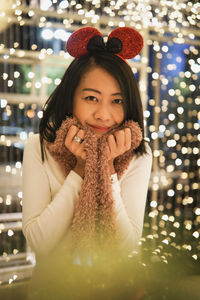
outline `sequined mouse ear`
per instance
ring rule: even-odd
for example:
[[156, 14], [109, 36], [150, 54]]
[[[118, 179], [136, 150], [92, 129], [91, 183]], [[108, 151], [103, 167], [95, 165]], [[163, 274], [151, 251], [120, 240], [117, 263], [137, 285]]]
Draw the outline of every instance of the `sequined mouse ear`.
[[66, 47], [67, 50], [70, 55], [76, 58], [78, 58], [88, 53], [87, 47], [88, 43], [91, 39], [93, 37], [97, 35], [102, 36], [102, 35], [96, 28], [90, 27], [83, 27], [85, 28], [81, 28], [74, 32], [69, 38], [67, 42]]
[[113, 38], [117, 38], [121, 41], [122, 45], [122, 50], [118, 53], [116, 54], [118, 55], [125, 59], [129, 59], [134, 57], [139, 54], [143, 47], [143, 39], [140, 33], [134, 29], [129, 27], [121, 27], [112, 31], [108, 37], [108, 40], [111, 40]]

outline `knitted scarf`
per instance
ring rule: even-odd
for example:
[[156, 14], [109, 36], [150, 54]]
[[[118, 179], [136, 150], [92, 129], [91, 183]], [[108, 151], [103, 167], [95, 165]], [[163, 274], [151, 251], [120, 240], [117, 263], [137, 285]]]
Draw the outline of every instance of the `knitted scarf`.
[[138, 147], [142, 139], [142, 132], [137, 122], [129, 121], [125, 121], [119, 128], [110, 130], [110, 131], [100, 137], [98, 137], [92, 129], [87, 126], [83, 126], [74, 118], [68, 118], [63, 121], [56, 133], [56, 137], [53, 143], [45, 141], [45, 144], [52, 157], [57, 161], [64, 175], [67, 176], [71, 170], [76, 166], [76, 158], [65, 146], [65, 139], [69, 129], [72, 125], [76, 125], [79, 129], [83, 129], [85, 133], [84, 139], [86, 156], [84, 178], [83, 180], [79, 197], [76, 202], [74, 216], [72, 222], [72, 234], [74, 247], [85, 248], [91, 248], [94, 243], [103, 246], [106, 239], [109, 243], [114, 243], [119, 240], [116, 224], [114, 206], [112, 194], [109, 166], [106, 154], [107, 140], [108, 135], [113, 133], [115, 130], [119, 130], [128, 127], [131, 129], [131, 149], [114, 159], [114, 166], [119, 180], [127, 168], [134, 154], [134, 150]]

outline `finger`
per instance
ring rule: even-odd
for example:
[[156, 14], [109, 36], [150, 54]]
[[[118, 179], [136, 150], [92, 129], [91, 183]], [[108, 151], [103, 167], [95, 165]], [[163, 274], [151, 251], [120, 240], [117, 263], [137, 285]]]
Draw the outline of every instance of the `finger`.
[[125, 145], [124, 143], [126, 151], [128, 151], [131, 147], [131, 129], [129, 128], [125, 128]]
[[77, 133], [79, 130], [77, 126], [73, 125], [69, 128], [67, 135], [65, 139], [65, 146], [68, 148], [70, 145], [74, 137]]
[[[83, 131], [82, 129], [78, 131], [74, 136], [74, 137], [77, 136], [83, 140], [84, 140], [84, 134], [85, 136], [84, 129]], [[73, 139], [74, 141], [74, 138]]]
[[85, 142], [84, 140], [81, 144], [77, 143], [78, 144], [74, 149], [74, 154], [78, 157], [82, 158], [84, 161], [86, 158], [85, 146]]
[[84, 130], [80, 129], [76, 134], [74, 137], [76, 136], [80, 138], [82, 141], [83, 142], [79, 142], [73, 139], [72, 141], [71, 150], [75, 156], [82, 159], [83, 160], [87, 159], [86, 158], [86, 153], [84, 149], [85, 148], [85, 144], [84, 140], [85, 132]]
[[116, 149], [117, 147], [115, 138], [113, 134], [112, 134], [108, 136], [108, 146], [111, 154], [111, 156], [113, 152], [116, 152]]
[[86, 160], [86, 151], [84, 149], [84, 144], [80, 146], [83, 146], [82, 150], [81, 148], [80, 157], [83, 159], [81, 160]]
[[82, 160], [86, 160], [86, 153], [87, 152], [83, 151], [81, 156]]
[[124, 130], [120, 130], [118, 131], [117, 131], [113, 134], [115, 134], [117, 146], [118, 150], [122, 150], [124, 149], [125, 139], [125, 134]]
[[110, 148], [107, 142], [106, 147], [106, 153], [108, 161], [112, 158], [111, 155]]

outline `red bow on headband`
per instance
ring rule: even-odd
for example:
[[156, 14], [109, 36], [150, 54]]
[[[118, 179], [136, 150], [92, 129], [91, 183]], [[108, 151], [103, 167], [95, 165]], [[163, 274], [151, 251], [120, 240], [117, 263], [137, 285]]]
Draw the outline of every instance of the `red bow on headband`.
[[80, 58], [81, 56], [85, 55], [90, 52], [94, 52], [107, 51], [115, 54], [119, 56], [124, 59], [129, 59], [134, 57], [139, 54], [143, 46], [143, 39], [140, 33], [134, 29], [129, 27], [120, 27], [112, 31], [108, 37], [108, 40], [106, 44], [104, 43], [102, 34], [95, 28], [91, 27], [84, 27], [74, 32], [69, 38], [66, 45], [66, 49], [70, 55], [76, 58]]

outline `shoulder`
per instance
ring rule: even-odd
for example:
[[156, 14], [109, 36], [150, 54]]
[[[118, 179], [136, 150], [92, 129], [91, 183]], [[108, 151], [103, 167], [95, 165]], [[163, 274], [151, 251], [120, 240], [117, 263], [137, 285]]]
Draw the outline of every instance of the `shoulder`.
[[146, 153], [140, 156], [144, 156], [149, 159], [152, 159], [152, 150], [149, 144], [149, 142], [145, 141], [145, 145]]
[[25, 144], [24, 152], [25, 154], [28, 153], [34, 153], [34, 155], [40, 155], [41, 152], [40, 147], [40, 138], [39, 134], [33, 134], [32, 136], [28, 138]]
[[144, 144], [145, 145], [146, 153], [145, 153], [141, 155], [135, 156], [133, 157], [132, 162], [137, 163], [143, 163], [141, 162], [146, 163], [144, 162], [149, 163], [147, 162], [151, 163], [152, 161], [152, 151], [150, 146], [148, 142], [146, 140]]
[[139, 176], [140, 174], [144, 174], [141, 176], [145, 176], [150, 174], [152, 165], [152, 151], [150, 147], [148, 142], [145, 142], [146, 153], [143, 154], [138, 156], [134, 155], [128, 167], [128, 168], [123, 175], [122, 178], [125, 179], [125, 177], [134, 176]]
[[32, 144], [32, 146], [36, 145], [35, 146], [39, 144], [40, 141], [39, 134], [34, 134], [30, 136], [27, 140], [25, 145], [28, 146], [26, 145], [31, 146]]

